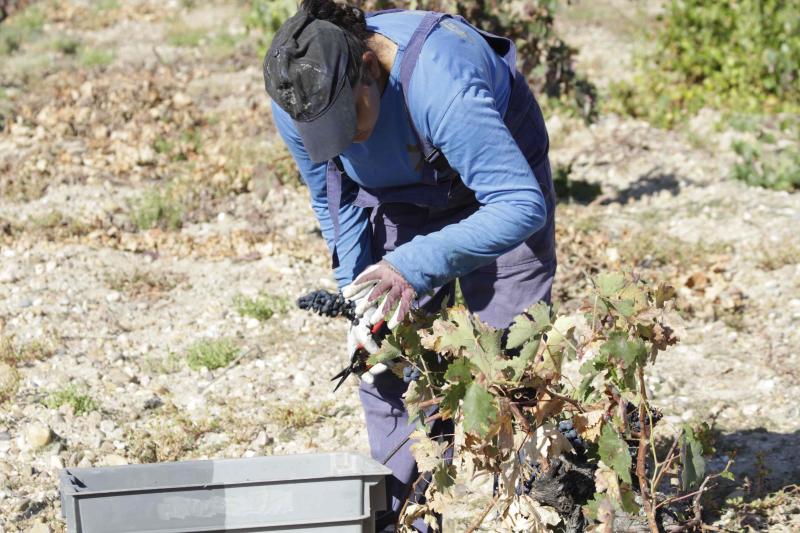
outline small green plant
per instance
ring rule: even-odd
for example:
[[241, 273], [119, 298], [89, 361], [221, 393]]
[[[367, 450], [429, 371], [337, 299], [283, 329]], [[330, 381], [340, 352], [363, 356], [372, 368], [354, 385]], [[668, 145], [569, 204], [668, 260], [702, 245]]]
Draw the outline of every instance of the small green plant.
[[148, 296], [149, 297], [157, 297], [175, 288], [182, 277], [166, 272], [153, 272], [137, 269], [132, 272], [120, 272], [106, 276], [106, 284], [113, 290], [124, 293], [134, 297]]
[[19, 388], [20, 380], [19, 372], [15, 366], [4, 361], [0, 361], [0, 404], [1, 404], [13, 398]]
[[800, 14], [797, 3], [777, 0], [727, 0], [716, 2], [701, 0], [671, 0], [667, 6], [662, 27], [655, 39], [655, 47], [651, 54], [637, 58], [638, 73], [632, 81], [612, 85], [609, 105], [612, 110], [646, 118], [657, 125], [669, 127], [706, 106], [755, 112], [796, 111], [800, 105]]
[[796, 145], [789, 148], [778, 148], [773, 138], [763, 138], [761, 143], [749, 143], [741, 141], [734, 144], [734, 149], [740, 159], [732, 171], [735, 178], [749, 185], [778, 190], [792, 191], [800, 189], [800, 154]]
[[162, 191], [156, 190], [151, 190], [143, 195], [135, 204], [132, 215], [132, 220], [139, 230], [147, 230], [158, 227], [163, 229], [176, 230], [180, 228], [182, 224], [183, 211], [181, 207], [177, 202], [171, 190]]
[[198, 370], [204, 367], [210, 370], [225, 367], [236, 358], [240, 351], [238, 343], [232, 339], [220, 339], [210, 340], [206, 339], [197, 342], [190, 346], [187, 351], [186, 356], [187, 365], [194, 370]]
[[57, 409], [66, 404], [70, 405], [76, 415], [83, 415], [99, 409], [99, 404], [87, 394], [83, 393], [75, 385], [70, 385], [53, 392], [44, 399], [43, 404], [47, 407], [53, 409]]
[[81, 48], [79, 55], [80, 62], [86, 67], [103, 66], [107, 66], [114, 60], [114, 51], [91, 48]]
[[263, 322], [270, 319], [276, 313], [280, 313], [285, 312], [288, 308], [288, 303], [286, 299], [280, 296], [271, 295], [261, 292], [257, 297], [249, 297], [239, 294], [234, 299], [234, 305], [238, 313], [243, 316], [251, 317]]
[[35, 6], [16, 13], [3, 22], [0, 26], [0, 55], [9, 55], [17, 52], [26, 41], [29, 41], [41, 35], [41, 31], [45, 21], [43, 12]]
[[262, 57], [266, 52], [276, 32], [284, 21], [296, 12], [298, 3], [293, 0], [253, 0], [250, 4], [250, 9], [245, 18], [245, 24], [249, 32], [256, 35], [257, 41], [259, 48], [259, 56]]
[[171, 45], [181, 47], [194, 47], [199, 45], [206, 36], [208, 32], [207, 30], [200, 28], [192, 28], [182, 24], [172, 25], [167, 34], [167, 40]]
[[81, 45], [80, 41], [74, 38], [70, 37], [59, 37], [54, 43], [54, 48], [63, 54], [73, 56], [77, 54], [79, 50]]

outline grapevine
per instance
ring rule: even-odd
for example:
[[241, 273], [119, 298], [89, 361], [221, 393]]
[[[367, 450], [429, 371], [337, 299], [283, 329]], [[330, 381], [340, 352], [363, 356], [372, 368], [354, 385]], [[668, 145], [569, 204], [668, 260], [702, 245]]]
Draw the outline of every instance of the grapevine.
[[[463, 439], [456, 443], [456, 456], [476, 473], [490, 474], [495, 480], [493, 504], [477, 517], [474, 528], [494, 509], [492, 529], [499, 531], [616, 531], [621, 520], [638, 522], [654, 533], [669, 524], [677, 528], [690, 526], [698, 520], [699, 495], [709, 487], [700, 444], [691, 428], [680, 429], [667, 456], [657, 455], [652, 431], [663, 415], [649, 403], [644, 372], [664, 350], [678, 342], [680, 330], [674, 308], [676, 292], [665, 284], [650, 286], [630, 274], [599, 274], [587, 302], [573, 315], [558, 315], [541, 302], [517, 317], [507, 332], [489, 327], [462, 307], [452, 307], [434, 315], [415, 315], [392, 331], [368, 362], [395, 361], [391, 371], [410, 385], [403, 398], [410, 417], [419, 426], [412, 449], [421, 473], [431, 477], [423, 502], [406, 505], [397, 530], [410, 532], [412, 520], [440, 513], [457, 500], [461, 471], [444, 457], [446, 446], [426, 436], [432, 419], [453, 419]], [[566, 376], [567, 363], [580, 371]], [[431, 405], [439, 410], [431, 417]]]

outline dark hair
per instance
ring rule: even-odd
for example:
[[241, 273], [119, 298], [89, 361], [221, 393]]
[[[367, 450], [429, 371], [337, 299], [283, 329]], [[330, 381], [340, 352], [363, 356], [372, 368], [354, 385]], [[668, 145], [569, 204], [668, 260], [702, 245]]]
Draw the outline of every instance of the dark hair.
[[345, 4], [341, 4], [332, 0], [302, 0], [301, 7], [317, 19], [328, 21], [338, 26], [344, 31], [348, 45], [348, 58], [347, 75], [352, 87], [359, 81], [370, 81], [361, 70], [363, 53], [368, 50], [366, 40], [372, 32], [368, 31], [364, 12], [359, 8]]

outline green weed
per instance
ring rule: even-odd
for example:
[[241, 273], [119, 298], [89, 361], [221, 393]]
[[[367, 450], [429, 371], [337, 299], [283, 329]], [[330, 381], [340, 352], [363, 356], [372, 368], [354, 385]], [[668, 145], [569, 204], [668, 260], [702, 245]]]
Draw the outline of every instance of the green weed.
[[785, 148], [778, 148], [773, 137], [762, 137], [762, 143], [749, 143], [741, 141], [734, 144], [734, 149], [741, 160], [734, 166], [733, 173], [735, 178], [749, 185], [777, 190], [792, 191], [800, 189], [800, 153], [796, 145]]
[[80, 53], [78, 54], [81, 64], [89, 68], [96, 66], [106, 66], [113, 62], [114, 58], [114, 52], [109, 50], [105, 50], [90, 48], [81, 48]]
[[56, 39], [53, 44], [54, 48], [58, 51], [65, 55], [73, 56], [77, 54], [81, 46], [81, 42], [75, 38], [67, 37], [62, 37]]
[[34, 6], [14, 14], [6, 20], [0, 26], [0, 55], [9, 55], [18, 51], [27, 42], [39, 37], [42, 33], [42, 28], [44, 24], [45, 20], [43, 12], [38, 7]]
[[186, 354], [187, 365], [194, 370], [198, 370], [203, 367], [212, 370], [226, 366], [238, 356], [240, 352], [240, 348], [237, 342], [232, 339], [217, 339], [213, 340], [202, 340], [195, 343], [188, 348]]
[[99, 404], [87, 394], [80, 391], [73, 385], [69, 385], [50, 394], [43, 400], [43, 404], [47, 407], [53, 409], [57, 409], [66, 404], [70, 405], [76, 415], [83, 415], [99, 409]]
[[171, 190], [167, 190], [163, 192], [158, 190], [151, 190], [143, 195], [139, 200], [135, 202], [132, 215], [132, 220], [139, 230], [147, 230], [158, 227], [163, 229], [174, 230], [179, 229], [182, 225], [183, 210], [175, 198]]
[[13, 398], [16, 394], [19, 388], [20, 382], [20, 377], [19, 372], [15, 366], [3, 361], [0, 361], [0, 404], [1, 404]]
[[191, 28], [181, 24], [171, 26], [167, 33], [167, 40], [171, 45], [181, 47], [194, 47], [198, 46], [208, 33], [208, 30], [200, 28]]
[[256, 297], [247, 297], [243, 295], [237, 295], [234, 299], [234, 305], [238, 313], [242, 316], [251, 317], [263, 322], [269, 319], [276, 313], [281, 313], [286, 311], [289, 306], [287, 300], [283, 297], [271, 295], [262, 292]]

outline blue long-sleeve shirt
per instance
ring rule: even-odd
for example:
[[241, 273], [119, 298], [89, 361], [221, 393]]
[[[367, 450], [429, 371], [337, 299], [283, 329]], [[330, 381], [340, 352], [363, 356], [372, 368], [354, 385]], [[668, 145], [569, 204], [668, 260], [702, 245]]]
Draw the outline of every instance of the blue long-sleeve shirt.
[[[425, 236], [418, 236], [384, 256], [420, 294], [486, 264], [520, 243], [544, 226], [547, 216], [544, 197], [529, 165], [504, 123], [503, 117], [509, 101], [512, 77], [509, 67], [473, 28], [454, 19], [444, 19], [426, 40], [407, 90], [409, 111], [419, 132], [439, 148], [481, 205], [480, 209], [462, 221]], [[425, 13], [408, 11], [378, 15], [367, 19], [370, 30], [381, 34], [398, 44], [398, 52], [381, 100], [379, 116], [371, 137], [365, 142], [351, 145], [340, 156], [348, 176], [356, 183], [369, 188], [376, 188], [421, 183], [420, 166], [421, 158], [416, 135], [409, 122], [400, 88], [399, 73], [403, 49]], [[370, 250], [370, 230], [367, 210], [353, 205], [357, 187], [344, 180], [339, 217], [340, 235], [335, 247], [340, 261], [335, 273], [339, 287], [344, 286], [373, 261]], [[298, 165], [302, 178], [309, 188], [313, 208], [329, 247], [333, 249], [334, 232], [326, 196], [326, 163], [315, 164], [309, 158], [290, 116], [272, 102], [273, 116], [278, 129]]]

